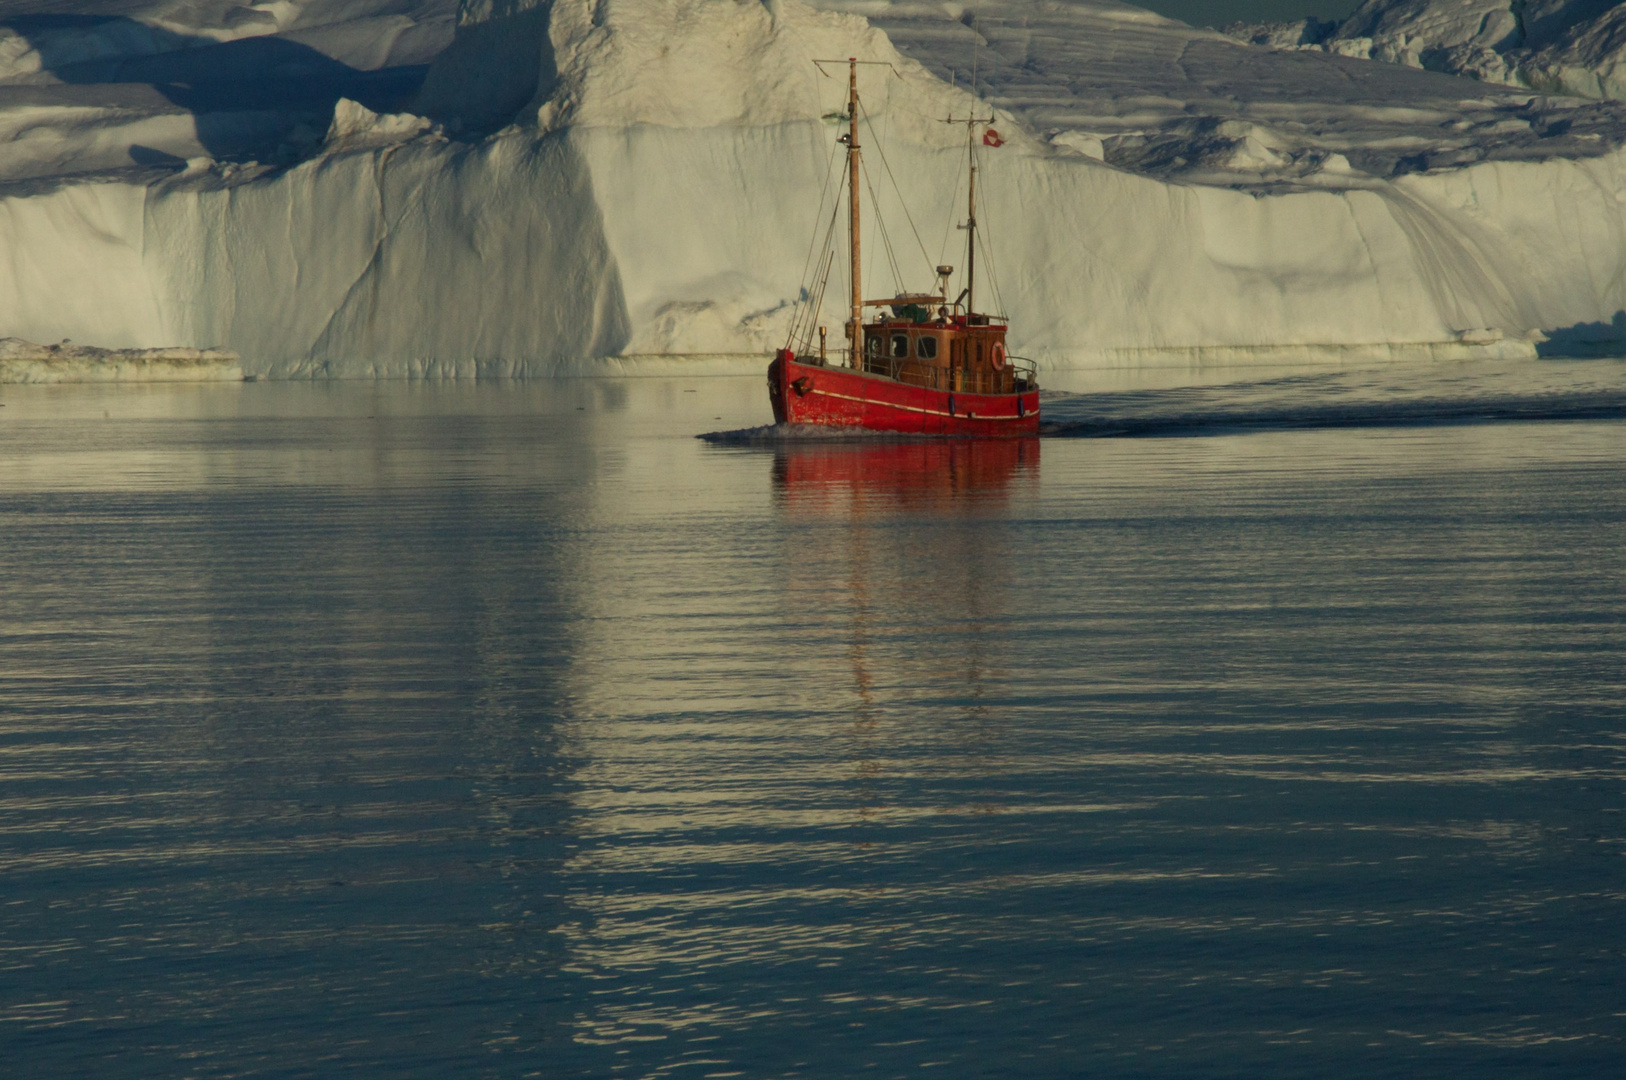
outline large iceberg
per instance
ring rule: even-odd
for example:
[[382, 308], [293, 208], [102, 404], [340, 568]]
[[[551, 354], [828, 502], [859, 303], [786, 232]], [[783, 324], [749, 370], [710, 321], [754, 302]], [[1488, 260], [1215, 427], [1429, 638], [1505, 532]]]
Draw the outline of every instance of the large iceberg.
[[455, 376], [745, 366], [784, 341], [838, 134], [844, 80], [824, 77], [814, 59], [856, 56], [887, 65], [864, 69], [874, 184], [903, 272], [896, 282], [883, 259], [869, 271], [875, 290], [929, 285], [933, 261], [955, 263], [965, 137], [942, 119], [992, 108], [1006, 144], [982, 153], [982, 207], [1015, 348], [1050, 367], [1530, 353], [1544, 337], [1613, 339], [1626, 303], [1626, 119], [1622, 107], [1328, 53], [1262, 48], [1109, 1], [934, 4], [864, 0], [422, 0], [187, 6], [196, 25], [177, 26], [172, 5], [84, 23], [10, 21], [16, 40], [0, 39], [0, 131], [15, 133], [0, 148], [0, 335], [125, 347], [227, 346], [260, 376]]

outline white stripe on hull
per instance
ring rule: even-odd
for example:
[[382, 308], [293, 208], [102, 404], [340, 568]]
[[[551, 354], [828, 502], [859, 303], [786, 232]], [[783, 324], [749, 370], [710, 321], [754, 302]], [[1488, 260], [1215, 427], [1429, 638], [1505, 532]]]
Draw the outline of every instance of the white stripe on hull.
[[808, 393], [861, 403], [867, 405], [872, 403], [885, 408], [957, 419], [976, 420], [991, 420], [1020, 419], [1024, 418], [1022, 414], [984, 415], [957, 413], [911, 406], [842, 394], [821, 389], [815, 386]]

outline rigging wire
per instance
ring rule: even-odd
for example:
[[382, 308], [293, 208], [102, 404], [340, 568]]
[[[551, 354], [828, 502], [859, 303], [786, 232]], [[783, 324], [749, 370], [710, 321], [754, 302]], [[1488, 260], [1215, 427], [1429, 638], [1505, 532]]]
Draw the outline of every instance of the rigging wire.
[[[787, 348], [795, 343], [805, 312], [810, 305], [812, 288], [818, 276], [818, 266], [825, 262], [819, 243], [819, 231], [815, 228], [810, 239], [810, 244], [799, 280], [797, 304], [798, 310], [794, 313]], [[832, 143], [829, 154], [817, 209], [815, 213], [815, 222], [822, 217], [831, 186], [840, 147], [840, 143]], [[835, 200], [833, 213], [839, 212], [840, 200], [838, 195]], [[831, 230], [827, 230], [824, 247], [828, 249]], [[806, 340], [810, 342], [812, 327], [810, 323]]]
[[[860, 171], [871, 200], [872, 214], [888, 266], [892, 273], [895, 291], [902, 291], [901, 274], [896, 255], [884, 217], [881, 213], [879, 195], [867, 162], [860, 156]], [[859, 117], [866, 125], [871, 142], [879, 153], [884, 134], [878, 136], [875, 123], [859, 98]], [[864, 271], [866, 279], [872, 278], [876, 255], [872, 245]]]
[[[870, 198], [872, 214], [881, 243], [881, 247], [893, 276], [895, 291], [902, 291], [899, 282], [900, 275], [895, 253], [883, 216], [880, 211], [880, 199], [866, 161], [860, 156], [860, 171]], [[865, 123], [871, 143], [878, 151], [883, 137], [877, 134], [873, 119], [864, 107], [861, 97], [858, 102], [860, 119]], [[864, 267], [865, 279], [872, 280], [876, 254], [872, 244], [868, 254], [868, 261]]]
[[[802, 340], [810, 342], [815, 316], [811, 314], [813, 303], [812, 289], [819, 276], [818, 270], [814, 269], [812, 276], [804, 279], [791, 329], [791, 341], [787, 343], [787, 347], [796, 341], [798, 335], [802, 335]], [[827, 266], [833, 255], [833, 238], [841, 207], [840, 200], [836, 199], [832, 205], [829, 222], [825, 230], [822, 244], [818, 242], [819, 232], [815, 229], [813, 241], [815, 250], [819, 253], [817, 266]], [[823, 275], [827, 283], [828, 270], [826, 269]], [[823, 288], [822, 281], [818, 287]]]
[[[839, 144], [832, 144], [819, 201], [815, 216], [815, 221], [822, 217], [826, 199], [829, 193]], [[799, 280], [799, 288], [804, 294], [811, 283], [810, 273], [814, 267], [818, 233], [816, 227], [810, 239], [810, 246], [804, 261], [804, 267]], [[839, 197], [836, 204], [839, 206]]]
[[[887, 159], [882, 142], [876, 144], [877, 153], [881, 160], [886, 176], [891, 183], [919, 248], [921, 256], [926, 262], [929, 271], [935, 269], [915, 223], [908, 209], [908, 203], [904, 196]], [[866, 120], [870, 119], [860, 99], [860, 108]], [[873, 121], [869, 122], [873, 131]], [[891, 104], [889, 97], [888, 104], [890, 110]]]
[[834, 239], [841, 209], [840, 199], [834, 202], [820, 251], [820, 263], [824, 268], [818, 284], [816, 302], [811, 294], [803, 306], [803, 314], [798, 316], [792, 327], [793, 340], [799, 340], [811, 346], [812, 339], [835, 255]]
[[[1003, 316], [1007, 314], [1004, 304], [995, 262], [989, 240], [979, 236], [980, 245], [987, 268], [990, 286], [993, 294], [996, 307], [991, 313]], [[979, 234], [983, 231], [979, 229]]]
[[[791, 323], [789, 344], [799, 342], [811, 347], [834, 264], [836, 232], [843, 202], [839, 193], [828, 203], [842, 143], [832, 144], [816, 214], [821, 217], [827, 204], [832, 208], [822, 245], [815, 230], [804, 264], [796, 314]], [[933, 264], [883, 147], [891, 115], [883, 113], [883, 126], [878, 137], [874, 120], [860, 99], [859, 116], [872, 138], [886, 178], [891, 184], [921, 254], [932, 271], [944, 259], [956, 216], [951, 202], [944, 229], [938, 262]], [[904, 278], [893, 241], [880, 210], [877, 178], [861, 158], [860, 169], [875, 212], [876, 230], [897, 291], [903, 291]], [[990, 288], [999, 313], [1004, 314], [1004, 303], [991, 243], [979, 227], [967, 240], [983, 257]], [[967, 169], [975, 166], [977, 159], [974, 136], [969, 134], [962, 158]], [[976, 87], [976, 52], [973, 48], [973, 94]], [[871, 270], [877, 257], [873, 246], [868, 254]], [[905, 107], [906, 112], [919, 112]]]
[[[900, 269], [896, 255], [889, 233], [885, 228], [876, 180], [866, 173], [866, 184], [871, 188], [876, 220], [882, 231], [883, 242], [886, 247], [888, 259], [893, 274], [895, 294], [903, 291]], [[883, 107], [882, 120], [880, 132], [873, 140], [877, 155], [885, 162], [884, 147], [887, 141], [890, 123], [890, 110]], [[861, 97], [859, 103], [860, 111], [873, 135], [875, 131], [874, 120], [868, 113]], [[887, 90], [889, 99], [890, 83], [883, 79], [883, 84]]]
[[[937, 264], [942, 264], [947, 256], [947, 248], [954, 228], [954, 224], [957, 212], [951, 199], [949, 206], [949, 211], [946, 218], [942, 242]], [[965, 150], [965, 157], [969, 158], [970, 150], [969, 144]]]
[[829, 250], [826, 255], [816, 289], [808, 306], [808, 315], [806, 328], [799, 339], [805, 346], [807, 352], [811, 352], [814, 331], [817, 327], [819, 316], [822, 310], [822, 304], [825, 296], [835, 254], [834, 250]]
[[874, 216], [876, 226], [889, 267], [892, 272], [894, 288], [897, 292], [903, 292], [902, 274], [890, 236], [883, 217], [878, 211], [879, 201], [878, 194], [869, 171], [861, 162], [861, 170], [873, 204], [878, 208]]

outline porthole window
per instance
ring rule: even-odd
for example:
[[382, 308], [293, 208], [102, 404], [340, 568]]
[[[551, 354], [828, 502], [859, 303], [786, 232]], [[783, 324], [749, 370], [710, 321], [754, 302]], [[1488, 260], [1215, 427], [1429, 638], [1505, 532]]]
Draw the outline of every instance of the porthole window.
[[937, 355], [937, 340], [934, 336], [924, 335], [916, 338], [916, 356], [923, 360], [934, 360]]
[[908, 335], [903, 334], [896, 334], [891, 337], [891, 357], [898, 359], [908, 358], [909, 353]]

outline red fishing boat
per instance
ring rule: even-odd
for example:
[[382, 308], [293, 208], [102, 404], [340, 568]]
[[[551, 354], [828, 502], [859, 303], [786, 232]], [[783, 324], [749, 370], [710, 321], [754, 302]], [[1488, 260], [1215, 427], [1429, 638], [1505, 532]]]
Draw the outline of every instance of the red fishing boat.
[[[834, 253], [822, 258], [805, 317], [798, 320], [786, 347], [777, 353], [768, 370], [770, 397], [776, 422], [912, 434], [984, 437], [1036, 436], [1039, 424], [1038, 387], [1032, 362], [1010, 355], [1006, 347], [1007, 319], [974, 310], [977, 247], [975, 133], [982, 126], [985, 146], [1000, 145], [989, 119], [950, 120], [967, 125], [969, 172], [965, 287], [951, 304], [946, 297], [953, 266], [936, 266], [938, 289], [929, 293], [902, 293], [889, 299], [866, 300], [862, 298], [860, 256], [860, 174], [858, 61], [849, 57], [848, 131], [841, 139], [847, 152], [851, 307], [845, 330], [848, 345], [839, 364], [829, 359], [824, 328], [818, 325], [818, 345], [812, 340]], [[890, 309], [865, 323], [865, 308]]]

